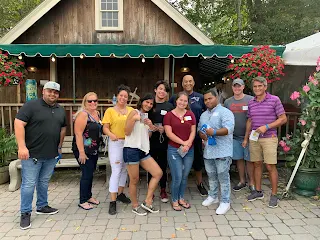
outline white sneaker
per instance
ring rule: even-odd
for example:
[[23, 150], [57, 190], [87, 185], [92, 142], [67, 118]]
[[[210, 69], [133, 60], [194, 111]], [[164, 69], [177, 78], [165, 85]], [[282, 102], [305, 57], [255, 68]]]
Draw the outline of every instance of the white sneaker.
[[223, 215], [227, 213], [230, 208], [230, 203], [222, 203], [222, 201], [216, 211], [216, 214], [221, 215]]
[[202, 202], [202, 205], [206, 207], [211, 205], [215, 203], [217, 203], [220, 201], [216, 198], [215, 200], [213, 197], [209, 196], [208, 195], [207, 199]]

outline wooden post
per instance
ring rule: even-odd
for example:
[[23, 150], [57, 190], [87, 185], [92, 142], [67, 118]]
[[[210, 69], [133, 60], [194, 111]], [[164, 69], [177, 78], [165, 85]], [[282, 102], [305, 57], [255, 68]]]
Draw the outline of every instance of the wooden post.
[[76, 101], [76, 86], [75, 77], [76, 79], [75, 72], [75, 59], [73, 56], [73, 102], [75, 105]]
[[174, 80], [175, 68], [175, 59], [173, 56], [172, 61], [172, 74], [171, 85], [172, 95], [174, 95], [174, 90], [175, 84]]
[[21, 86], [19, 83], [17, 86], [17, 103], [21, 103]]
[[170, 57], [165, 59], [164, 60], [164, 79], [163, 77], [164, 81], [166, 81], [169, 85], [170, 81]]
[[57, 60], [59, 59], [55, 58], [55, 62], [51, 61], [51, 58], [49, 58], [50, 64], [50, 81], [57, 82]]

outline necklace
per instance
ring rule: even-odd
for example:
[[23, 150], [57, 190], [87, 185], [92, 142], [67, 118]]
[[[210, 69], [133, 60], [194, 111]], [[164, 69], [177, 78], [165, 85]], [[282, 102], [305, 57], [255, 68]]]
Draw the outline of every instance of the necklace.
[[125, 106], [125, 109], [121, 109], [117, 106], [115, 106], [116, 111], [119, 113], [119, 116], [122, 115], [126, 117], [127, 112], [127, 108]]
[[180, 115], [175, 111], [174, 110], [174, 114], [179, 118], [181, 123], [183, 124], [185, 121], [184, 120], [184, 116], [186, 113], [186, 111], [183, 111], [185, 112], [181, 115]]

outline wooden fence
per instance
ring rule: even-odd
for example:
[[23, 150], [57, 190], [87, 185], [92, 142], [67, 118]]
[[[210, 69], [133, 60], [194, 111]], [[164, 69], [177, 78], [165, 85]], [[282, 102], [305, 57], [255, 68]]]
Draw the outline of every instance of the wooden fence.
[[[24, 104], [10, 103], [0, 103], [0, 116], [1, 118], [0, 123], [1, 123], [0, 127], [5, 128], [12, 134], [14, 130], [14, 119], [16, 115], [20, 108]], [[294, 112], [286, 112], [288, 120], [286, 124], [278, 129], [278, 135], [279, 139], [287, 134], [294, 133], [297, 127], [298, 119], [301, 114]], [[67, 135], [73, 136], [73, 116], [78, 110], [81, 106], [81, 104], [61, 103], [59, 104], [64, 107], [66, 112], [68, 124], [67, 129]], [[100, 112], [100, 116], [104, 116], [103, 115], [106, 109], [113, 106], [112, 104], [98, 104], [98, 111]], [[130, 106], [134, 107], [137, 105], [133, 104]]]

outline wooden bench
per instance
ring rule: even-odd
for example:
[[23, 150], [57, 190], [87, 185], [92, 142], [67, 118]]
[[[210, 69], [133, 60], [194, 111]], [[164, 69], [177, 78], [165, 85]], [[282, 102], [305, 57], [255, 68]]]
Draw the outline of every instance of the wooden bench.
[[[17, 159], [17, 160], [12, 161], [9, 165], [10, 185], [9, 183], [8, 191], [12, 192], [15, 191], [20, 188], [21, 184], [21, 160]], [[76, 159], [74, 158], [63, 158], [56, 164], [55, 168], [66, 167], [64, 168], [73, 167], [79, 167], [79, 165]], [[73, 137], [71, 136], [66, 136], [62, 147], [62, 154], [68, 155], [73, 154], [72, 149], [71, 151]], [[102, 153], [99, 158], [97, 163], [97, 167], [101, 166], [105, 166], [110, 163], [109, 162], [108, 157], [104, 156]]]

